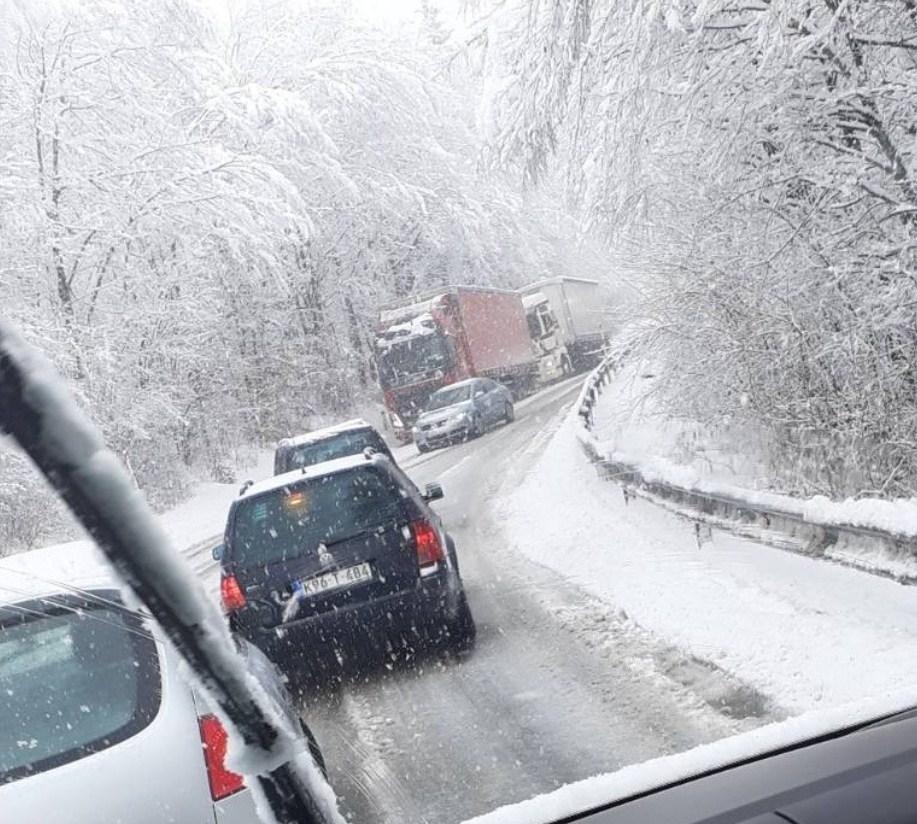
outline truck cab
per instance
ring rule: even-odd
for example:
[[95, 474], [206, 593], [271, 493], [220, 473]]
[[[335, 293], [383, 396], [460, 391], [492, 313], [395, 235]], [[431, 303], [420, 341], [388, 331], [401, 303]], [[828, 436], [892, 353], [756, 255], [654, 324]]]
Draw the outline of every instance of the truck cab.
[[545, 279], [525, 286], [520, 291], [526, 310], [530, 334], [539, 354], [541, 374], [561, 368], [561, 359], [565, 355], [571, 371], [578, 372], [595, 366], [599, 362], [611, 328], [606, 296], [598, 281], [575, 277], [562, 276]]
[[537, 291], [523, 297], [527, 323], [535, 352], [538, 359], [539, 381], [544, 384], [572, 373], [573, 369], [571, 361], [562, 333], [560, 323], [550, 304], [548, 297], [543, 292]]
[[463, 366], [456, 350], [448, 309], [437, 296], [427, 301], [383, 313], [376, 339], [376, 361], [380, 385], [383, 391], [384, 404], [396, 438], [405, 444], [411, 440], [411, 427], [431, 394], [442, 386], [465, 377]]

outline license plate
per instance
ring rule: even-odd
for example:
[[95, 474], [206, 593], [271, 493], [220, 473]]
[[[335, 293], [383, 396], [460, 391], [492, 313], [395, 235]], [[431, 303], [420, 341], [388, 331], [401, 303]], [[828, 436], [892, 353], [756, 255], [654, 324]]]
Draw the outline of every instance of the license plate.
[[373, 576], [370, 563], [365, 562], [350, 567], [326, 573], [300, 581], [298, 588], [303, 596], [308, 597], [328, 592], [355, 584], [371, 580]]

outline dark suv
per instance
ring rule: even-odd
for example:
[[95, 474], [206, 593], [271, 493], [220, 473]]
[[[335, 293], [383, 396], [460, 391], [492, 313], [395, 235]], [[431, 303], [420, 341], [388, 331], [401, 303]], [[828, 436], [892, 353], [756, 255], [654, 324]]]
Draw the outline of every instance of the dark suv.
[[333, 659], [388, 649], [400, 642], [412, 648], [432, 644], [461, 651], [474, 645], [475, 626], [461, 581], [454, 544], [427, 501], [443, 497], [441, 488], [431, 483], [423, 495], [394, 463], [381, 454], [365, 453], [302, 469], [250, 486], [231, 506], [223, 544], [216, 553], [221, 561], [221, 596], [232, 629], [255, 644], [280, 665], [290, 669], [319, 667]]
[[361, 454], [367, 447], [392, 458], [388, 445], [378, 431], [364, 420], [356, 419], [280, 441], [274, 455], [274, 474], [279, 475], [293, 470], [347, 456]]

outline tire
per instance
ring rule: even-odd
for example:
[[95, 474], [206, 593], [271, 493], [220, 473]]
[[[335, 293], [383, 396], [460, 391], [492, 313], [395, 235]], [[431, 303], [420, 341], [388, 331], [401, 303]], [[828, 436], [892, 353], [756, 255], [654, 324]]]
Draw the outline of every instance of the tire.
[[430, 451], [430, 447], [425, 445], [422, 445], [418, 443], [417, 446], [418, 452], [422, 454]]
[[513, 422], [515, 418], [514, 413], [514, 407], [512, 403], [507, 402], [505, 405], [504, 416], [505, 424], [509, 424]]
[[447, 623], [445, 633], [447, 646], [450, 652], [454, 654], [468, 653], [474, 648], [476, 637], [476, 625], [464, 593], [462, 593], [457, 616]]
[[483, 424], [480, 418], [476, 418], [474, 421], [470, 430], [470, 438], [475, 439], [481, 437], [484, 433], [484, 429]]

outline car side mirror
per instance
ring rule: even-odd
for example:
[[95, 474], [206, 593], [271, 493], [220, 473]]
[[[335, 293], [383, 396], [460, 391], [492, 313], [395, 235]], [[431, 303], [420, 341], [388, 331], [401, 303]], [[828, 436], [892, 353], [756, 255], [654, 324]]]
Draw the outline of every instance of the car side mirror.
[[442, 499], [444, 497], [444, 493], [442, 487], [439, 483], [428, 483], [425, 487], [422, 497], [425, 501], [429, 502]]
[[219, 561], [223, 558], [225, 553], [225, 549], [224, 544], [221, 543], [213, 548], [211, 552], [213, 559]]

